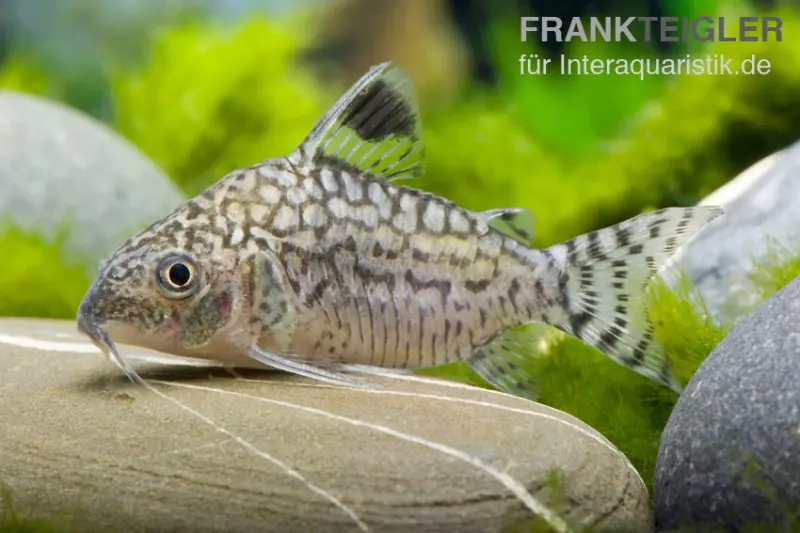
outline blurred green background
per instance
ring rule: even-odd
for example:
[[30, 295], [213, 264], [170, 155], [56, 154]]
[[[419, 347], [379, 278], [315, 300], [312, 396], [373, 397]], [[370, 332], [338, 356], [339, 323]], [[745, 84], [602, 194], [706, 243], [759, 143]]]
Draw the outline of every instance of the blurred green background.
[[[545, 246], [656, 207], [693, 204], [756, 161], [800, 138], [800, 39], [796, 39], [798, 10], [774, 1], [766, 4], [716, 0], [571, 2], [463, 2], [439, 0], [352, 0], [294, 2], [271, 0], [112, 0], [62, 0], [50, 3], [9, 0], [0, 12], [0, 88], [35, 94], [66, 103], [104, 121], [148, 155], [188, 195], [194, 195], [228, 171], [289, 152], [338, 95], [372, 64], [391, 59], [407, 69], [413, 78], [420, 101], [428, 147], [428, 174], [417, 185], [476, 210], [508, 206], [527, 207], [536, 214], [536, 246]], [[558, 47], [519, 42], [519, 16], [623, 15], [628, 13], [671, 16], [779, 14], [784, 20], [784, 42], [678, 43], [669, 48], [651, 43], [566, 43]], [[771, 61], [772, 72], [765, 76], [558, 76], [520, 76], [518, 57], [524, 53], [600, 57], [659, 57], [722, 53], [736, 62], [751, 55]], [[61, 282], [36, 303], [18, 298], [20, 285], [33, 288], [42, 281], [29, 266], [6, 265], [9, 273], [0, 279], [0, 315], [72, 316], [81, 291]], [[13, 235], [3, 241], [23, 249], [15, 257], [31, 257], [36, 246]], [[78, 271], [67, 270], [61, 278], [74, 279]], [[46, 251], [37, 263], [53, 263]]]
[[[528, 207], [536, 216], [536, 247], [543, 247], [657, 207], [694, 204], [754, 162], [800, 139], [800, 47], [798, 9], [778, 2], [731, 2], [719, 0], [619, 1], [460, 2], [437, 0], [353, 0], [330, 2], [231, 0], [208, 1], [63, 0], [52, 2], [9, 1], [0, 6], [0, 87], [60, 101], [101, 119], [149, 156], [189, 196], [197, 193], [231, 170], [290, 152], [332, 102], [372, 64], [391, 59], [409, 71], [419, 96], [428, 151], [428, 175], [414, 184], [475, 210], [512, 206]], [[536, 360], [543, 384], [541, 401], [575, 414], [604, 433], [630, 457], [649, 483], [661, 431], [676, 396], [614, 364], [576, 341], [564, 338], [551, 346], [549, 357]], [[519, 42], [519, 16], [617, 16], [627, 14], [668, 16], [779, 15], [785, 21], [783, 42], [677, 43], [672, 48], [643, 43], [567, 43], [562, 47]], [[0, 315], [72, 318], [90, 281], [75, 259], [61, 255], [59, 245], [9, 227], [0, 229]], [[737, 62], [752, 55], [769, 60], [773, 69], [767, 76], [558, 76], [520, 76], [518, 59], [522, 53], [603, 57], [663, 57], [723, 53]], [[660, 338], [669, 347], [684, 382], [726, 330], [705, 322], [680, 296], [661, 290], [654, 313]], [[769, 283], [765, 298], [800, 270], [799, 265], [760, 276]], [[458, 367], [447, 376], [476, 379]]]

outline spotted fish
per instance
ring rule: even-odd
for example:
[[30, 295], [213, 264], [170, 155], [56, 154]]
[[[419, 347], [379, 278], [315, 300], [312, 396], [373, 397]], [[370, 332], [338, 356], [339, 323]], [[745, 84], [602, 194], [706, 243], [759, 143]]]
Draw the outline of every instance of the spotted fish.
[[236, 170], [124, 243], [106, 262], [78, 308], [78, 327], [132, 379], [140, 378], [118, 352], [114, 342], [137, 345], [177, 355], [213, 360], [234, 366], [264, 366], [338, 384], [359, 386], [364, 383], [347, 370], [356, 365], [409, 369], [464, 361], [498, 389], [524, 396], [536, 395], [536, 383], [526, 365], [532, 346], [531, 323], [548, 323], [600, 350], [615, 361], [659, 383], [680, 391], [663, 348], [655, 340], [642, 291], [657, 268], [722, 210], [715, 207], [669, 208], [647, 213], [545, 249], [532, 249], [533, 215], [527, 210], [514, 208], [474, 212], [399, 182], [423, 175], [424, 148], [418, 111], [406, 73], [386, 63], [372, 68], [342, 96], [291, 154]]

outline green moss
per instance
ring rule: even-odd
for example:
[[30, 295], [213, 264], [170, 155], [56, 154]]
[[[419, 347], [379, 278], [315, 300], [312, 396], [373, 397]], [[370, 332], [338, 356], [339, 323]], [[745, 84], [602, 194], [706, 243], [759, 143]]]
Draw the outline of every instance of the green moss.
[[116, 107], [115, 127], [125, 136], [145, 152], [182, 187], [192, 195], [234, 169], [256, 163], [267, 158], [286, 155], [301, 141], [311, 126], [322, 114], [320, 89], [311, 74], [296, 67], [294, 61], [304, 42], [296, 24], [253, 19], [238, 27], [231, 28], [196, 25], [185, 25], [168, 29], [153, 43], [150, 62], [140, 70], [114, 72], [113, 90]]
[[73, 318], [82, 297], [90, 283], [83, 268], [63, 256], [61, 236], [49, 242], [34, 235], [11, 228], [0, 232], [0, 248], [3, 252], [4, 261], [0, 281], [0, 316], [60, 318]]
[[59, 88], [50, 75], [43, 69], [30, 56], [15, 50], [0, 68], [0, 90], [6, 90], [58, 99], [63, 96]]
[[[709, 319], [701, 298], [686, 276], [682, 274], [677, 289], [671, 290], [658, 280], [651, 284], [652, 305], [650, 315], [654, 325], [656, 338], [671, 356], [674, 372], [681, 383], [686, 384], [706, 357], [722, 340], [730, 329], [730, 325], [719, 325]], [[773, 263], [774, 270], [783, 268], [782, 264]], [[764, 300], [772, 294], [764, 294]]]
[[754, 263], [750, 278], [754, 289], [761, 299], [767, 298], [800, 275], [800, 253], [787, 248], [776, 240], [770, 239], [763, 259]]
[[41, 518], [32, 516], [21, 512], [13, 505], [11, 492], [0, 484], [0, 533], [69, 533], [75, 530], [70, 520], [61, 516], [48, 518]]

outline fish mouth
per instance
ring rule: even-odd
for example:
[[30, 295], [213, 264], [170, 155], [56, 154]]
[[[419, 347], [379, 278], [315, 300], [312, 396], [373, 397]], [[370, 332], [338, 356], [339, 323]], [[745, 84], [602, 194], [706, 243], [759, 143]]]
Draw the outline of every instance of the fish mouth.
[[92, 343], [102, 351], [110, 361], [120, 368], [127, 378], [133, 382], [141, 383], [142, 379], [138, 374], [121, 356], [115, 344], [100, 322], [93, 317], [91, 312], [84, 303], [80, 306], [77, 318], [77, 327], [78, 331], [88, 336]]

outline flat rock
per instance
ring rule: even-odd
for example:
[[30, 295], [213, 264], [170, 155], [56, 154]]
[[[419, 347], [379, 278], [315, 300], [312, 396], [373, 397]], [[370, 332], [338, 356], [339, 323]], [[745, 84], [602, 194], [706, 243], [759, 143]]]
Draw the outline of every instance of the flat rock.
[[58, 103], [9, 91], [0, 91], [0, 191], [0, 230], [9, 225], [41, 235], [46, 241], [67, 228], [65, 246], [70, 255], [86, 263], [87, 271], [93, 275], [99, 262], [137, 230], [162, 216], [183, 201], [183, 196], [167, 177], [135, 148], [105, 125], [91, 117]]
[[732, 531], [741, 531], [744, 524], [771, 524], [781, 528], [776, 531], [789, 531], [789, 521], [800, 506], [800, 346], [800, 277], [785, 287], [738, 324], [706, 360], [689, 383], [673, 411], [663, 434], [656, 466], [654, 490], [654, 513], [660, 528], [690, 527], [693, 532], [702, 525], [723, 526]]
[[597, 432], [568, 414], [523, 399], [455, 383], [399, 374], [366, 377], [375, 387], [367, 390], [343, 389], [275, 372], [235, 373], [182, 359], [165, 366], [162, 355], [129, 348], [123, 350], [155, 390], [130, 383], [75, 331], [73, 322], [0, 319], [0, 476], [11, 492], [13, 506], [21, 513], [46, 516], [63, 511], [87, 531], [145, 532], [350, 531], [399, 531], [453, 532], [526, 531], [535, 516], [565, 531], [567, 525], [589, 524], [597, 531], [650, 531], [651, 521], [646, 487], [627, 459]]
[[[702, 200], [699, 205], [722, 205], [725, 212], [711, 223], [675, 255], [676, 261], [697, 288], [711, 316], [722, 322], [734, 322], [743, 317], [757, 302], [749, 277], [754, 265], [764, 260], [770, 249], [770, 240], [795, 253], [800, 249], [800, 161], [800, 142], [793, 145], [754, 164], [724, 186]], [[670, 283], [673, 278], [669, 275], [666, 279]]]

